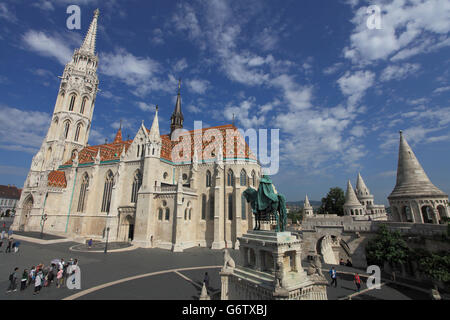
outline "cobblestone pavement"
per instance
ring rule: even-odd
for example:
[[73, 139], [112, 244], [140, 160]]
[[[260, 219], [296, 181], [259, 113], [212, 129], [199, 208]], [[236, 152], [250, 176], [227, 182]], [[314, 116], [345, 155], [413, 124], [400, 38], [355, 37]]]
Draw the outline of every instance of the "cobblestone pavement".
[[[33, 296], [33, 287], [28, 288], [22, 292], [16, 292], [6, 293], [9, 275], [15, 267], [19, 267], [19, 279], [25, 267], [29, 270], [31, 266], [41, 263], [48, 265], [52, 259], [78, 259], [81, 270], [81, 291], [122, 279], [160, 271], [157, 275], [149, 276], [127, 281], [91, 292], [77, 299], [185, 299], [189, 300], [198, 299], [205, 271], [209, 273], [210, 279], [209, 293], [217, 294], [220, 288], [219, 268], [212, 268], [223, 264], [223, 252], [219, 250], [213, 250], [202, 248], [192, 248], [180, 253], [174, 253], [166, 250], [156, 249], [145, 249], [139, 248], [131, 251], [101, 253], [97, 252], [80, 252], [70, 251], [69, 248], [78, 244], [73, 242], [58, 243], [43, 245], [22, 241], [21, 245], [18, 253], [10, 253], [0, 252], [0, 299], [14, 300], [19, 299], [63, 299], [80, 292], [80, 290], [70, 290], [66, 288], [56, 288], [54, 284], [47, 288], [43, 288], [39, 295]], [[352, 299], [377, 300], [375, 299], [390, 300], [430, 299], [426, 294], [398, 286], [385, 284], [380, 290], [371, 290]], [[345, 275], [339, 274], [337, 288], [328, 287], [327, 292], [330, 300], [340, 299], [355, 292], [352, 275]], [[176, 272], [161, 272], [167, 270], [191, 267], [206, 267], [201, 269]], [[239, 252], [231, 249], [230, 253], [236, 261], [240, 261]], [[355, 270], [337, 265], [337, 271], [350, 271]], [[324, 272], [328, 280], [330, 281], [328, 273]], [[366, 288], [364, 283], [361, 289]], [[324, 265], [325, 269], [329, 267]]]

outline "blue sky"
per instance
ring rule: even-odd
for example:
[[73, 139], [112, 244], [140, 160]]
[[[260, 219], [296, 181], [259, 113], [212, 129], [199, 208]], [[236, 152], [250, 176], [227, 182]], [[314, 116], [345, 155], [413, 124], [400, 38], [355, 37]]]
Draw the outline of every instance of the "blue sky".
[[[354, 184], [360, 170], [377, 203], [387, 203], [387, 197], [394, 187], [398, 147], [398, 131], [402, 130], [433, 183], [450, 194], [450, 130], [449, 80], [450, 52], [450, 2], [443, 0], [379, 1], [345, 0], [223, 1], [219, 0], [163, 1], [37, 0], [8, 0], [0, 2], [0, 184], [23, 185], [33, 155], [38, 149], [47, 130], [64, 66], [85, 35], [95, 8], [100, 9], [97, 49], [100, 58], [98, 74], [100, 81], [89, 144], [98, 144], [113, 138], [122, 118], [125, 136], [134, 137], [142, 120], [150, 126], [156, 104], [160, 105], [160, 127], [163, 134], [169, 131], [169, 119], [174, 107], [178, 77], [182, 78], [182, 103], [186, 128], [193, 128], [193, 120], [202, 120], [205, 127], [231, 123], [232, 113], [236, 113], [236, 125], [244, 129], [280, 128], [280, 171], [273, 178], [278, 190], [290, 200], [302, 200], [307, 192], [311, 200], [320, 200], [333, 185], [345, 189], [347, 178]], [[81, 11], [81, 30], [68, 30], [66, 7], [71, 4], [79, 4]], [[381, 29], [368, 29], [367, 6], [374, 4], [381, 8]]]

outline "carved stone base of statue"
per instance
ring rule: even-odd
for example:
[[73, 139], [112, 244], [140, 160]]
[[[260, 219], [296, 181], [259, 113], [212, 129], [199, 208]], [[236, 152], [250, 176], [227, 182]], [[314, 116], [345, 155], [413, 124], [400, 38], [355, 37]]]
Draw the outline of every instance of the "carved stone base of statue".
[[242, 265], [230, 263], [230, 256], [224, 253], [225, 263], [220, 273], [222, 284], [221, 300], [328, 300], [326, 291], [327, 281], [321, 272], [319, 273], [317, 264], [309, 267], [307, 275], [301, 264], [301, 240], [289, 232], [260, 231], [250, 231], [238, 239], [240, 244], [239, 248], [243, 263]]

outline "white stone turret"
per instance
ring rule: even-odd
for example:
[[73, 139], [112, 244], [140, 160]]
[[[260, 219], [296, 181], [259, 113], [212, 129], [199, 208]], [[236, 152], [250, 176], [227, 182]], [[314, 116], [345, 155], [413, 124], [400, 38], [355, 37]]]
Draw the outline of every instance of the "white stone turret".
[[147, 144], [146, 157], [160, 158], [162, 142], [160, 135], [159, 127], [158, 112], [158, 106], [156, 106], [155, 114], [150, 131], [149, 130]]
[[345, 195], [344, 213], [345, 215], [356, 216], [365, 215], [365, 208], [360, 202], [358, 199], [352, 186], [350, 180], [348, 180], [347, 186], [346, 197]]
[[370, 191], [366, 185], [360, 173], [358, 173], [356, 187], [356, 194], [358, 198], [358, 199], [365, 207], [370, 206], [374, 204], [374, 197], [370, 192]]
[[303, 212], [305, 216], [310, 216], [314, 215], [313, 209], [310, 203], [307, 195], [306, 195], [303, 208]]

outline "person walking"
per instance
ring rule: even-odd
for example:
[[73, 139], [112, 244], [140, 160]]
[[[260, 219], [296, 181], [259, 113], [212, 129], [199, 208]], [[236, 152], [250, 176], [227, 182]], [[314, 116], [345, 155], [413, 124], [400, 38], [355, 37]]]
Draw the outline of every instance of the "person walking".
[[9, 253], [7, 252], [11, 253], [11, 247], [13, 242], [13, 238], [9, 238], [8, 240], [7, 249], [6, 247], [5, 253]]
[[22, 275], [21, 283], [21, 287], [20, 290], [23, 291], [27, 286], [28, 274], [28, 270], [26, 269], [24, 269], [24, 271]]
[[35, 287], [33, 295], [35, 295], [39, 293], [41, 289], [42, 285], [43, 277], [42, 271], [40, 271], [36, 274], [35, 281]]
[[8, 293], [12, 291], [17, 291], [16, 285], [17, 277], [17, 273], [19, 269], [17, 266], [11, 274], [10, 273], [9, 280], [10, 282], [8, 287], [7, 292]]
[[1, 241], [2, 239], [2, 242], [5, 237], [5, 230], [2, 230], [1, 235]]
[[56, 281], [57, 285], [57, 288], [59, 288], [63, 286], [64, 279], [63, 276], [63, 268], [60, 268], [57, 273], [57, 283]]
[[32, 266], [29, 274], [28, 285], [27, 283], [28, 287], [35, 279], [36, 274], [36, 270], [35, 266]]
[[332, 280], [330, 284], [331, 287], [333, 284], [334, 283], [336, 289], [337, 285], [337, 275], [336, 271], [334, 267], [332, 267], [329, 272]]
[[13, 230], [10, 228], [8, 231], [8, 238], [11, 238], [13, 234]]
[[88, 249], [91, 249], [92, 247], [93, 240], [91, 238], [88, 242]]
[[357, 288], [357, 292], [361, 291], [360, 290], [361, 284], [361, 280], [359, 275], [357, 274], [359, 273], [355, 273], [354, 280], [355, 283]]

